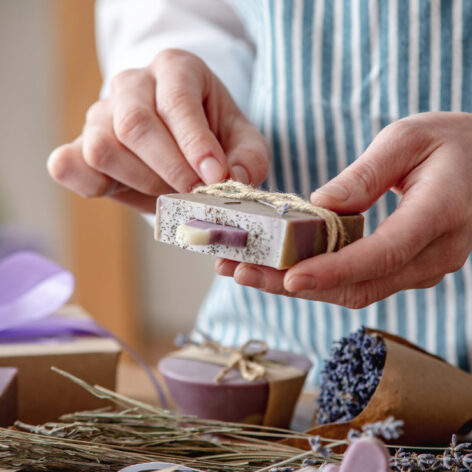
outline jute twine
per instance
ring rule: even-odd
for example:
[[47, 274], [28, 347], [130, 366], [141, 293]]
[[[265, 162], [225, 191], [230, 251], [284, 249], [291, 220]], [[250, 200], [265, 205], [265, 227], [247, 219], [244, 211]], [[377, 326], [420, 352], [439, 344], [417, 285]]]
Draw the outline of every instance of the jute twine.
[[272, 192], [256, 189], [252, 187], [233, 180], [227, 180], [227, 181], [206, 186], [201, 186], [194, 189], [192, 193], [204, 194], [237, 200], [256, 201], [273, 207], [279, 214], [283, 215], [288, 211], [293, 210], [321, 217], [325, 221], [327, 232], [327, 248], [326, 252], [332, 252], [337, 248], [342, 248], [345, 242], [346, 236], [344, 227], [338, 215], [334, 212], [325, 208], [315, 206], [304, 200], [295, 194]]
[[[200, 339], [194, 339], [194, 337], [180, 333], [175, 337], [174, 344], [177, 346], [183, 348], [192, 346], [198, 350], [210, 349], [217, 355], [223, 355], [223, 358], [227, 358], [227, 361], [222, 364], [226, 364], [216, 376], [214, 381], [219, 382], [234, 368], [239, 369], [242, 377], [247, 380], [252, 381], [265, 377], [266, 370], [260, 359], [266, 355], [269, 349], [267, 343], [263, 341], [254, 339], [249, 340], [239, 347], [228, 347], [220, 344], [207, 334], [199, 330], [194, 331]], [[198, 355], [194, 358], [198, 359]]]
[[254, 381], [263, 378], [266, 372], [265, 367], [257, 361], [268, 352], [268, 346], [264, 341], [256, 340], [249, 340], [238, 348], [227, 347], [223, 346], [207, 336], [205, 336], [205, 341], [199, 346], [204, 347], [208, 347], [219, 353], [228, 353], [230, 356], [227, 365], [222, 368], [215, 378], [215, 382], [221, 382], [228, 373], [234, 368], [238, 369], [245, 380]]

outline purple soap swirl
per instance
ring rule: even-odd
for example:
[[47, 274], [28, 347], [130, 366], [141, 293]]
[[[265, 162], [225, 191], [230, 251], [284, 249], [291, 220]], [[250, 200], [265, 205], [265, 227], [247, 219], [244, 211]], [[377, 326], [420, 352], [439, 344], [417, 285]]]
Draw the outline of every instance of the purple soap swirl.
[[193, 219], [184, 224], [187, 226], [209, 231], [210, 237], [209, 244], [223, 244], [232, 247], [242, 247], [246, 246], [248, 236], [248, 232], [242, 229], [231, 226], [208, 222], [196, 219]]
[[321, 389], [318, 401], [319, 410], [317, 416], [317, 421], [320, 425], [335, 422], [349, 421], [359, 414], [366, 406], [376, 389], [382, 374], [385, 362], [386, 348], [382, 338], [378, 335], [369, 335], [363, 327], [356, 332], [334, 343], [329, 359], [325, 361], [321, 376]]

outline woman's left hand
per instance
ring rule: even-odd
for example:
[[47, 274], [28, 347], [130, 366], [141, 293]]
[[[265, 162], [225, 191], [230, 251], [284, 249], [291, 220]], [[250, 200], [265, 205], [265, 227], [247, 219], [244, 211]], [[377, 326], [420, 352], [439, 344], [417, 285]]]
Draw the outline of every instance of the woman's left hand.
[[311, 202], [343, 214], [362, 212], [370, 208], [379, 197], [390, 189], [402, 197], [397, 209], [377, 227], [374, 233], [343, 248], [335, 253], [324, 254], [301, 261], [286, 272], [266, 267], [218, 259], [215, 266], [220, 275], [233, 276], [236, 282], [269, 292], [302, 298], [329, 302], [352, 308], [361, 308], [399, 291], [414, 288], [427, 288], [438, 284], [445, 274], [459, 270], [464, 264], [472, 249], [472, 113], [431, 112], [411, 116], [393, 123], [382, 130], [363, 154], [340, 174], [311, 195]]

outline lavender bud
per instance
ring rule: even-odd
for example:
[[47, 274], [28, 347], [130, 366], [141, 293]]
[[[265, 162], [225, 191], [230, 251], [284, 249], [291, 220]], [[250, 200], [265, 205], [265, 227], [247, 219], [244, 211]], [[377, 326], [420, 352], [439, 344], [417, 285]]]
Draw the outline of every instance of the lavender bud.
[[176, 347], [183, 347], [187, 345], [191, 342], [189, 336], [183, 333], [179, 332], [175, 337], [173, 343]]
[[311, 447], [312, 451], [315, 456], [319, 456], [325, 459], [329, 458], [332, 454], [332, 451], [328, 448], [330, 447], [323, 447], [321, 443], [321, 439], [319, 435], [309, 438], [309, 443]]
[[281, 207], [278, 208], [277, 213], [281, 216], [282, 216], [290, 210], [290, 205], [288, 203], [284, 203]]

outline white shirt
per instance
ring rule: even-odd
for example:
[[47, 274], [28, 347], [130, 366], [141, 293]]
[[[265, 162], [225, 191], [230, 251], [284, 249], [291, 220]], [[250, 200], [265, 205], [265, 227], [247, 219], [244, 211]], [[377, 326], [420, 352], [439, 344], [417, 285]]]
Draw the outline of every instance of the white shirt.
[[122, 70], [147, 66], [160, 51], [170, 48], [182, 49], [198, 55], [220, 79], [225, 85], [243, 112], [247, 112], [253, 62], [255, 51], [246, 35], [242, 24], [230, 6], [223, 0], [98, 0], [96, 4], [96, 39], [98, 56], [104, 81], [101, 96], [107, 96], [112, 78]]

